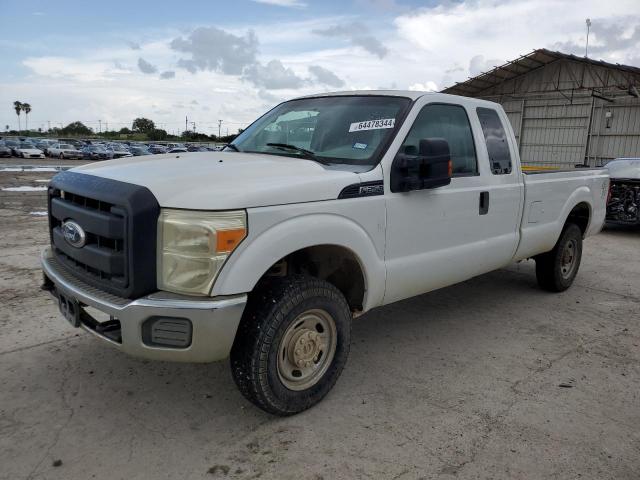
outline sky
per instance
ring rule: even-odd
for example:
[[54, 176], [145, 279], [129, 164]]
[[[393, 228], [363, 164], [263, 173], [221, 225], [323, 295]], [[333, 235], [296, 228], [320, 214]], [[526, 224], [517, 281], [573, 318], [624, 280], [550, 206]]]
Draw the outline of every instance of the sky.
[[134, 118], [142, 116], [152, 119], [158, 127], [177, 134], [184, 130], [187, 117], [189, 128], [206, 133], [234, 133], [279, 102], [305, 94], [330, 91], [366, 89], [439, 90], [542, 47], [584, 56], [586, 36], [585, 18], [591, 18], [589, 57], [640, 67], [640, 8], [638, 0], [427, 0], [226, 0], [164, 1], [139, 0], [98, 2], [94, 0], [0, 0], [0, 66], [0, 131], [19, 126], [12, 103], [17, 100], [31, 104], [28, 127], [45, 129], [79, 120], [95, 130], [130, 128]]

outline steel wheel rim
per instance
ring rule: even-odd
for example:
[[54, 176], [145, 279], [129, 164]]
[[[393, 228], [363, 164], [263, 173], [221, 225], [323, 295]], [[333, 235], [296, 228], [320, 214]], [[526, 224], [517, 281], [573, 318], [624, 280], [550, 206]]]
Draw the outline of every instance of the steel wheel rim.
[[577, 261], [578, 248], [576, 240], [569, 240], [564, 247], [562, 252], [560, 265], [561, 275], [566, 279], [571, 277], [575, 268]]
[[335, 321], [329, 313], [321, 309], [312, 309], [302, 313], [289, 325], [283, 336], [278, 348], [277, 369], [280, 380], [286, 388], [297, 391], [308, 389], [317, 383], [327, 371], [332, 362], [335, 355], [337, 344], [337, 333]]

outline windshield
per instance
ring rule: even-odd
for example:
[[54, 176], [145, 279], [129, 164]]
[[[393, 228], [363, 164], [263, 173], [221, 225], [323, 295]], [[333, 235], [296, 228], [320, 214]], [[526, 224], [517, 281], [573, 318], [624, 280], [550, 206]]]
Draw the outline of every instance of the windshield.
[[233, 141], [232, 145], [242, 152], [274, 154], [305, 158], [314, 158], [323, 163], [340, 163], [372, 166], [378, 163], [380, 155], [394, 132], [410, 103], [409, 99], [401, 97], [381, 96], [332, 96], [294, 100], [281, 104], [256, 121]]

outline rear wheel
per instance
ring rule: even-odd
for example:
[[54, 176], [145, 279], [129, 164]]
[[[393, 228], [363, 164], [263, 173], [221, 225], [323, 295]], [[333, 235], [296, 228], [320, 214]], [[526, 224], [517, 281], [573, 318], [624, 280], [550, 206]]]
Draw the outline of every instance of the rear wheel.
[[238, 330], [231, 354], [231, 364], [233, 377], [242, 394], [255, 405], [269, 413], [285, 416], [303, 411], [318, 403], [331, 389], [340, 375], [348, 357], [351, 328], [351, 312], [343, 294], [330, 283], [307, 276], [293, 276], [268, 280], [252, 293]]
[[565, 226], [557, 243], [553, 250], [535, 257], [536, 265], [536, 275], [538, 283], [543, 289], [554, 292], [560, 292], [569, 288], [572, 284], [578, 272], [581, 260], [582, 248], [582, 232], [578, 226], [570, 223]]

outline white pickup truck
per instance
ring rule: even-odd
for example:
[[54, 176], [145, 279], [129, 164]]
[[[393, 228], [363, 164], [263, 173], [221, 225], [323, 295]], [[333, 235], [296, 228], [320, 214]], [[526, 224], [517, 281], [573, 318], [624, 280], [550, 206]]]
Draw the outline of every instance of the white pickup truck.
[[580, 265], [583, 238], [598, 233], [604, 222], [609, 179], [605, 169], [544, 173], [523, 173], [513, 132], [504, 111], [496, 103], [444, 94], [397, 91], [364, 91], [316, 95], [284, 102], [262, 116], [221, 152], [183, 153], [121, 159], [83, 166], [55, 175], [48, 188], [51, 247], [43, 252], [44, 287], [55, 293], [62, 313], [75, 327], [82, 327], [128, 354], [151, 359], [205, 363], [231, 357], [232, 374], [243, 396], [267, 412], [286, 416], [307, 409], [322, 399], [336, 382], [348, 357], [352, 319], [371, 309], [460, 282], [523, 259], [534, 258], [540, 286], [556, 293], [571, 286]]

